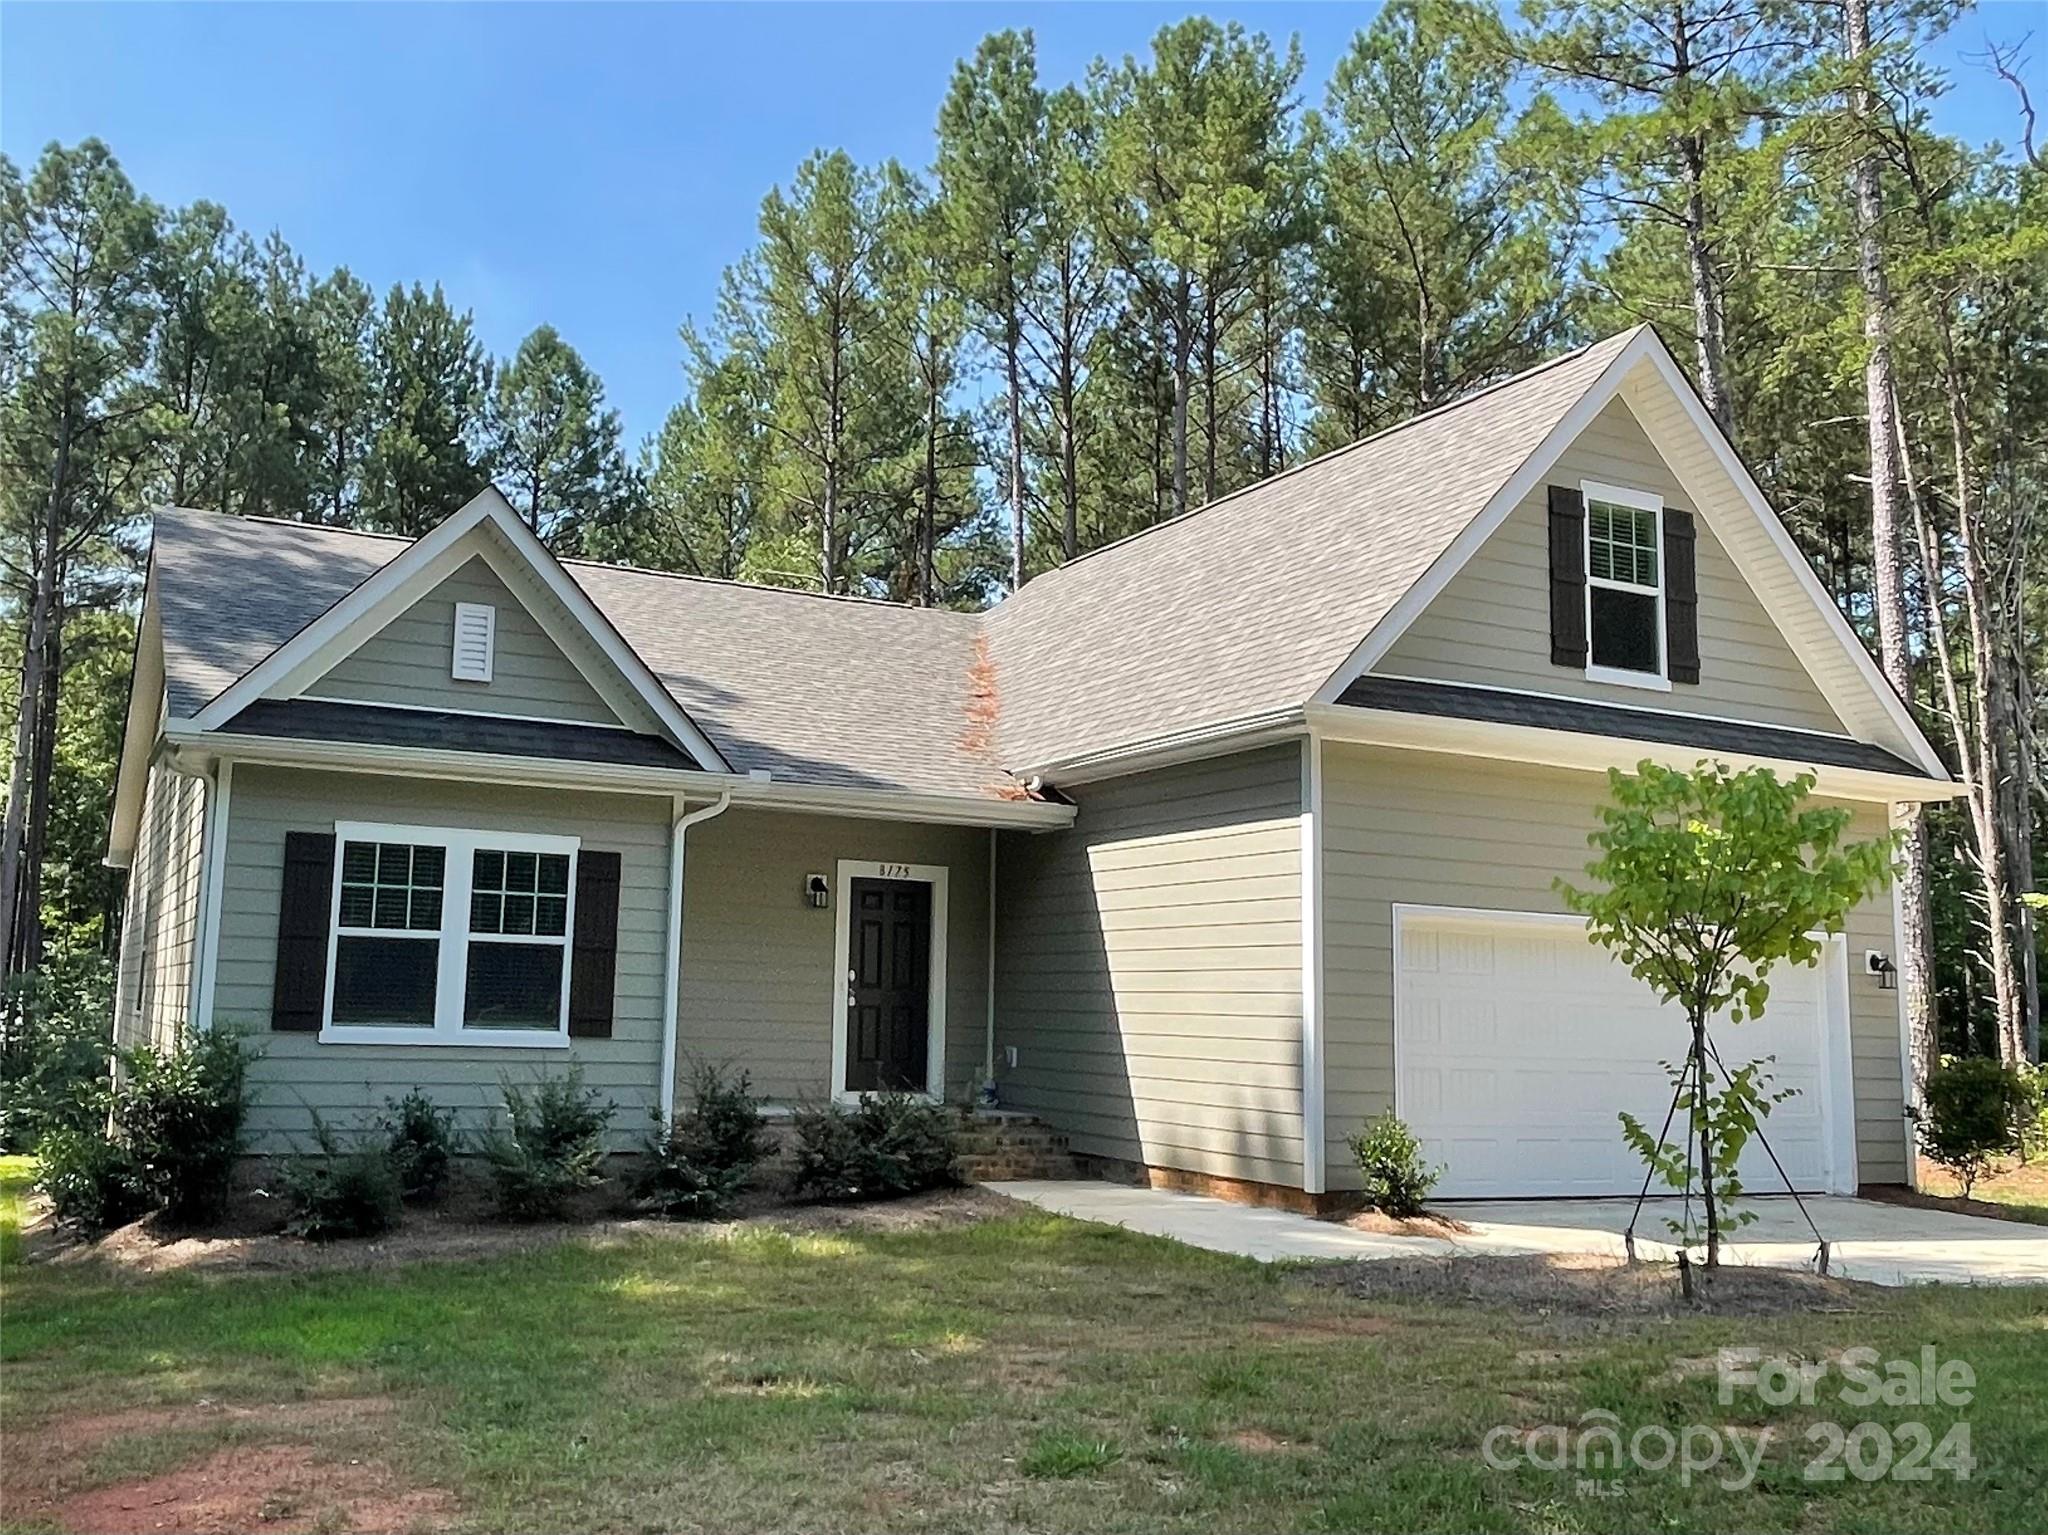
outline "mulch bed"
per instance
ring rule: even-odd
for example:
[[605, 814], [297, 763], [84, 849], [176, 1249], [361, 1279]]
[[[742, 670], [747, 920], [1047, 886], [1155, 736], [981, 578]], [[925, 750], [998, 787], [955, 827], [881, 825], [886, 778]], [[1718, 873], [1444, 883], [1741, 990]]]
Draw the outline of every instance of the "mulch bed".
[[284, 1203], [258, 1182], [239, 1188], [222, 1218], [200, 1231], [173, 1229], [156, 1213], [86, 1243], [52, 1227], [46, 1214], [24, 1230], [26, 1262], [101, 1265], [125, 1272], [296, 1273], [399, 1266], [415, 1262], [488, 1258], [540, 1249], [571, 1239], [606, 1244], [644, 1237], [727, 1235], [749, 1229], [853, 1233], [925, 1230], [974, 1223], [1018, 1210], [1014, 1201], [976, 1186], [944, 1189], [893, 1201], [845, 1205], [796, 1204], [773, 1186], [749, 1190], [730, 1216], [718, 1221], [668, 1221], [638, 1212], [617, 1183], [608, 1183], [579, 1197], [562, 1220], [517, 1225], [494, 1218], [488, 1186], [475, 1176], [458, 1176], [439, 1202], [408, 1208], [400, 1226], [377, 1238], [317, 1243], [283, 1235]]

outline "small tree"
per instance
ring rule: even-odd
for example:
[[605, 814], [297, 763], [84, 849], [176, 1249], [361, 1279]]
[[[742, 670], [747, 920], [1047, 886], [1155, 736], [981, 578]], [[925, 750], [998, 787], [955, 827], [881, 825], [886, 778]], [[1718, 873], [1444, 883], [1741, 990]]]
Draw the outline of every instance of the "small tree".
[[[1598, 851], [1586, 872], [1604, 888], [1582, 889], [1560, 878], [1555, 885], [1568, 907], [1586, 918], [1589, 936], [1616, 956], [1662, 999], [1681, 1007], [1689, 1024], [1692, 1096], [1690, 1123], [1704, 1179], [1707, 1265], [1717, 1266], [1722, 1228], [1715, 1198], [1716, 1171], [1731, 1164], [1715, 1152], [1725, 1119], [1768, 1104], [1756, 1091], [1710, 1092], [1706, 1025], [1719, 1014], [1736, 1023], [1762, 1013], [1769, 995], [1768, 975], [1780, 961], [1811, 966], [1822, 952], [1817, 934], [1839, 934], [1851, 909], [1888, 884], [1897, 854], [1897, 833], [1862, 843], [1844, 843], [1852, 812], [1807, 803], [1816, 779], [1804, 773], [1785, 783], [1766, 767], [1736, 771], [1704, 760], [1687, 772], [1644, 760], [1633, 773], [1609, 771], [1610, 797], [1588, 842]], [[1738, 1141], [1754, 1128], [1753, 1118], [1737, 1132]], [[1753, 1077], [1737, 1073], [1743, 1087], [1753, 1087]], [[1654, 1146], [1646, 1160], [1661, 1163]]]

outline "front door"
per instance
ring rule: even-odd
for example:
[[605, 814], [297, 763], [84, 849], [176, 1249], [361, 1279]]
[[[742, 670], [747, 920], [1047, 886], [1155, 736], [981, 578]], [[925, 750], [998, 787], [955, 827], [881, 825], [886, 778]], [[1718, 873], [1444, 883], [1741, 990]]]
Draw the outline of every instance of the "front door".
[[929, 985], [932, 932], [932, 887], [927, 882], [856, 877], [851, 883], [846, 1072], [844, 1092], [924, 1091], [927, 1086], [929, 1047]]

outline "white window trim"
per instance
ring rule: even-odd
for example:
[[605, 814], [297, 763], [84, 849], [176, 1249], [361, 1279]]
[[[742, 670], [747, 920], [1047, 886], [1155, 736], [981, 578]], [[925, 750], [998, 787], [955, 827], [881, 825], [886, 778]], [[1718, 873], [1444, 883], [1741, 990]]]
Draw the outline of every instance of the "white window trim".
[[851, 962], [850, 931], [852, 881], [857, 877], [928, 883], [931, 887], [932, 923], [927, 995], [928, 1046], [925, 1097], [940, 1103], [944, 1097], [944, 1047], [946, 1035], [946, 1009], [949, 866], [841, 859], [837, 862], [835, 885], [835, 953], [831, 987], [832, 1056], [830, 1086], [833, 1101], [850, 1105], [863, 1095], [844, 1089], [848, 1055], [848, 976]]
[[[1584, 510], [1582, 556], [1587, 576], [1583, 598], [1589, 662], [1583, 673], [1589, 681], [1661, 692], [1673, 691], [1669, 676], [1666, 629], [1665, 590], [1668, 579], [1662, 527], [1663, 500], [1660, 494], [1588, 480], [1581, 482], [1582, 506]], [[1651, 673], [1591, 664], [1593, 638], [1592, 593], [1595, 587], [1654, 597], [1656, 602], [1655, 633], [1658, 657], [1657, 672]], [[1591, 505], [1597, 501], [1652, 513], [1658, 580], [1655, 587], [1593, 576], [1591, 556]]]
[[[575, 837], [463, 828], [337, 821], [329, 921], [329, 939], [320, 1040], [321, 1044], [546, 1049], [568, 1049], [568, 1008], [571, 977], [579, 839]], [[441, 929], [432, 936], [439, 941], [435, 1024], [430, 1028], [396, 1025], [335, 1024], [333, 1014], [343, 852], [349, 841], [439, 845], [445, 850]], [[571, 865], [562, 945], [564, 957], [557, 1023], [553, 1029], [467, 1028], [463, 1023], [469, 941], [555, 942], [554, 938], [469, 933], [474, 853], [478, 850], [569, 854]], [[378, 937], [406, 937], [400, 930], [373, 930]], [[430, 936], [421, 931], [413, 935], [423, 942]]]

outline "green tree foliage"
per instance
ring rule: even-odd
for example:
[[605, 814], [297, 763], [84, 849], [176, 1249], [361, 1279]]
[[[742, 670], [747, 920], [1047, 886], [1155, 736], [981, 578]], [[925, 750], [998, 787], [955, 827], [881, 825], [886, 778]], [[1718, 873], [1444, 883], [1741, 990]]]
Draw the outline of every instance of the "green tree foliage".
[[559, 552], [576, 552], [589, 525], [602, 520], [627, 521], [613, 502], [636, 499], [636, 485], [629, 476], [620, 445], [621, 428], [617, 412], [605, 408], [603, 386], [576, 350], [545, 324], [525, 338], [512, 361], [497, 373], [489, 421], [490, 465], [495, 481], [534, 531]]
[[430, 292], [417, 285], [392, 288], [371, 344], [376, 420], [363, 467], [362, 519], [371, 527], [415, 537], [426, 532], [474, 496], [485, 483], [483, 440], [491, 371], [468, 314], [454, 312], [437, 283]]
[[1459, 0], [1396, 0], [1379, 13], [1335, 67], [1323, 115], [1311, 121], [1322, 216], [1314, 245], [1313, 374], [1329, 393], [1318, 400], [1318, 441], [1331, 447], [1532, 365], [1570, 334], [1566, 312], [1568, 241], [1539, 196], [1545, 182], [1512, 141], [1507, 99], [1514, 73], [1504, 30], [1491, 10]]
[[[1722, 1070], [1725, 1089], [1716, 1097], [1707, 1026], [1718, 1018], [1734, 1025], [1761, 1014], [1769, 997], [1769, 976], [1778, 964], [1814, 965], [1822, 952], [1823, 936], [1841, 933], [1850, 910], [1888, 883], [1897, 851], [1896, 834], [1858, 844], [1844, 841], [1853, 812], [1809, 803], [1815, 779], [1808, 773], [1783, 782], [1767, 767], [1736, 771], [1710, 761], [1682, 771], [1644, 759], [1633, 773], [1609, 771], [1609, 797], [1588, 840], [1597, 855], [1586, 867], [1593, 886], [1556, 882], [1566, 906], [1586, 918], [1588, 934], [1661, 999], [1681, 1009], [1688, 1023], [1692, 1121], [1703, 1171], [1708, 1266], [1717, 1264], [1721, 1230], [1715, 1192], [1734, 1165], [1728, 1130], [1746, 1134], [1763, 1095], [1755, 1077]], [[1648, 1155], [1664, 1152], [1645, 1135], [1638, 1147]]]

